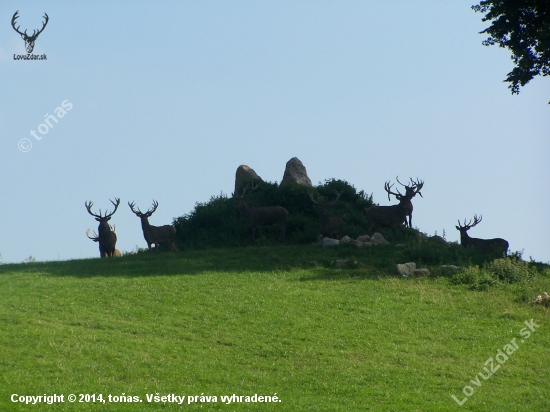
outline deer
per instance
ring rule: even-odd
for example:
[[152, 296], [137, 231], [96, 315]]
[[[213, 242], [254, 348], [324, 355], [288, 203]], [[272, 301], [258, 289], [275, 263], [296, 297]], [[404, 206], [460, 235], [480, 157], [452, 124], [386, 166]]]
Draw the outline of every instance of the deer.
[[[418, 179], [415, 181], [410, 177], [410, 182], [411, 186], [404, 185], [399, 181], [397, 175], [396, 179], [398, 183], [405, 187], [405, 191], [406, 191], [405, 195], [401, 195], [398, 190], [398, 194], [393, 193], [397, 200], [401, 201], [403, 197], [408, 198], [407, 209], [408, 223], [406, 218], [405, 221], [405, 225], [412, 229], [412, 219], [413, 205], [411, 201], [414, 196], [418, 194], [423, 197], [420, 191], [425, 183]], [[388, 199], [390, 194], [388, 193]]]
[[461, 225], [460, 220], [458, 220], [458, 226], [454, 226], [459, 230], [461, 239], [461, 245], [466, 248], [470, 247], [483, 254], [502, 254], [506, 255], [510, 244], [505, 240], [500, 238], [488, 239], [469, 238], [467, 231], [481, 222], [483, 216], [478, 217], [474, 214], [474, 222], [471, 221], [467, 223], [465, 218], [464, 225]]
[[27, 35], [27, 30], [24, 32], [19, 31], [19, 25], [17, 28], [15, 27], [16, 21], [18, 17], [18, 10], [13, 15], [11, 23], [13, 28], [17, 33], [21, 35], [22, 39], [25, 41], [25, 45], [27, 53], [32, 53], [34, 48], [35, 42], [40, 33], [44, 30], [49, 20], [47, 13], [44, 13], [45, 22], [43, 22], [43, 27], [39, 30], [33, 30], [33, 34], [30, 36]]
[[368, 221], [367, 233], [371, 233], [371, 231], [376, 230], [382, 227], [390, 227], [395, 234], [397, 229], [405, 223], [407, 216], [412, 213], [412, 206], [411, 199], [419, 192], [423, 185], [423, 182], [417, 181], [409, 188], [403, 196], [397, 189], [397, 193], [392, 191], [393, 184], [388, 181], [384, 187], [388, 195], [388, 199], [390, 199], [390, 194], [395, 196], [398, 201], [399, 199], [399, 204], [390, 206], [372, 206], [363, 210], [363, 214]]
[[134, 208], [135, 206], [135, 202], [128, 202], [128, 204], [133, 213], [141, 219], [141, 223], [144, 236], [148, 246], [149, 252], [151, 252], [151, 245], [155, 244], [155, 251], [158, 252], [160, 244], [165, 244], [169, 247], [170, 251], [178, 251], [178, 249], [174, 243], [174, 240], [176, 233], [175, 227], [171, 225], [157, 226], [150, 225], [148, 219], [156, 210], [158, 206], [158, 202], [153, 199], [153, 207], [143, 214], [137, 207], [137, 212]]
[[334, 235], [336, 239], [339, 239], [340, 237], [343, 226], [343, 220], [338, 217], [329, 217], [328, 213], [328, 209], [336, 203], [340, 197], [342, 193], [342, 191], [339, 192], [335, 190], [337, 196], [333, 201], [329, 202], [328, 200], [322, 203], [315, 200], [313, 192], [308, 190], [308, 196], [312, 202], [320, 207], [319, 220], [319, 229], [323, 237], [331, 237]]
[[93, 213], [91, 209], [93, 205], [92, 201], [85, 202], [85, 206], [89, 214], [95, 217], [95, 218], [99, 223], [97, 241], [99, 244], [100, 255], [102, 256], [109, 257], [114, 256], [117, 237], [108, 222], [116, 211], [120, 203], [120, 198], [115, 198], [116, 203], [110, 200], [115, 207], [112, 213], [105, 211], [105, 215], [102, 215], [100, 210], [98, 215]]
[[252, 183], [243, 188], [242, 194], [234, 193], [233, 196], [238, 201], [232, 207], [236, 209], [246, 218], [247, 218], [252, 226], [252, 240], [255, 240], [256, 229], [261, 238], [261, 225], [268, 225], [277, 224], [280, 229], [280, 233], [278, 241], [280, 243], [284, 240], [286, 229], [286, 219], [288, 215], [288, 211], [284, 208], [280, 206], [260, 207], [250, 207], [244, 200], [246, 193], [249, 189], [248, 195], [260, 186]]
[[[87, 237], [94, 241], [95, 242], [99, 242], [99, 237], [95, 231], [93, 231], [93, 236], [90, 236], [90, 229], [87, 229], [86, 232]], [[120, 251], [121, 250], [115, 249], [113, 255], [113, 257], [121, 257], [122, 255]], [[106, 255], [108, 254], [102, 253], [101, 247], [100, 249], [100, 257], [103, 258], [109, 257]], [[115, 226], [108, 225], [110, 226], [113, 233], [115, 232]]]

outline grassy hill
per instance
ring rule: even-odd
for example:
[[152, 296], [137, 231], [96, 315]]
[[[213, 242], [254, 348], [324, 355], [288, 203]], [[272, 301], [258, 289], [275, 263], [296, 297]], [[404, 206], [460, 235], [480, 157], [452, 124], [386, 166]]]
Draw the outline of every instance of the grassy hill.
[[[95, 259], [0, 266], [0, 411], [176, 410], [381, 411], [475, 411], [550, 410], [550, 388], [547, 371], [550, 358], [549, 308], [529, 303], [537, 294], [550, 289], [550, 271], [546, 265], [525, 264], [534, 275], [510, 284], [506, 280], [476, 283], [468, 281], [472, 276], [489, 276], [490, 269], [455, 245], [418, 244], [413, 242], [399, 248], [394, 244], [360, 249], [344, 246], [324, 249], [317, 245], [256, 246], [154, 254], [128, 255], [118, 259]], [[412, 260], [432, 271], [428, 278], [404, 278], [395, 273], [395, 264]], [[65, 403], [28, 405], [11, 402], [12, 395], [21, 396], [63, 394]], [[439, 263], [480, 265], [454, 275], [439, 269]], [[501, 365], [494, 359], [515, 338], [516, 348]], [[501, 367], [485, 380], [480, 377], [490, 357]], [[185, 395], [182, 406], [172, 402], [155, 402], [154, 396]], [[245, 402], [245, 397], [257, 394], [279, 402]], [[525, 322], [532, 319], [539, 326], [525, 338]], [[97, 402], [79, 402], [78, 394], [95, 394]], [[228, 404], [221, 396], [243, 395], [242, 402]], [[348, 267], [338, 268], [335, 261], [348, 259]], [[462, 392], [467, 385], [475, 392], [468, 397]], [[68, 394], [77, 394], [76, 403], [67, 402]], [[461, 408], [451, 396], [464, 401]], [[99, 393], [106, 402], [97, 401]], [[196, 396], [189, 405], [188, 396]]]

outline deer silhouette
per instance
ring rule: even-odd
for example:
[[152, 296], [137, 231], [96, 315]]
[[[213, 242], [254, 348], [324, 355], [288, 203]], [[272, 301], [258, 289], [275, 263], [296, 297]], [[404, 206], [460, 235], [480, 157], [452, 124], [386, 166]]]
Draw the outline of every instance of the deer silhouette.
[[454, 226], [459, 230], [461, 239], [461, 245], [464, 247], [469, 247], [474, 249], [483, 254], [502, 254], [506, 255], [510, 244], [505, 240], [500, 238], [488, 239], [471, 238], [468, 234], [467, 231], [481, 222], [483, 216], [478, 217], [474, 214], [474, 222], [470, 221], [467, 225], [465, 219], [463, 227], [458, 219], [458, 226]]
[[166, 244], [169, 248], [170, 251], [177, 251], [178, 249], [174, 243], [176, 233], [176, 229], [171, 225], [166, 225], [158, 227], [156, 226], [150, 225], [148, 219], [156, 210], [158, 206], [158, 202], [153, 199], [153, 207], [143, 214], [137, 207], [137, 212], [134, 208], [136, 202], [128, 203], [128, 204], [133, 213], [141, 219], [142, 230], [150, 252], [152, 243], [155, 245], [155, 250], [158, 251], [160, 244]]
[[288, 211], [284, 208], [280, 206], [260, 207], [249, 207], [244, 200], [247, 190], [250, 193], [257, 189], [259, 185], [250, 184], [244, 187], [241, 195], [233, 194], [233, 197], [237, 199], [237, 202], [232, 206], [236, 209], [245, 217], [247, 218], [252, 226], [252, 239], [254, 242], [257, 229], [259, 236], [261, 236], [261, 225], [268, 225], [277, 224], [280, 229], [279, 243], [283, 241], [286, 233], [286, 219], [288, 215]]
[[115, 198], [116, 203], [110, 200], [115, 207], [112, 213], [104, 212], [106, 213], [102, 217], [101, 210], [99, 211], [99, 215], [93, 213], [91, 209], [93, 205], [92, 201], [85, 202], [85, 206], [89, 214], [95, 217], [96, 220], [99, 221], [97, 241], [99, 244], [100, 255], [108, 257], [114, 256], [117, 237], [108, 222], [116, 211], [120, 203], [120, 198]]
[[390, 194], [395, 196], [398, 201], [399, 199], [399, 204], [390, 206], [372, 206], [363, 210], [363, 214], [368, 221], [367, 233], [371, 233], [371, 231], [375, 231], [383, 227], [390, 227], [395, 234], [398, 228], [405, 223], [407, 216], [412, 217], [412, 206], [411, 199], [419, 192], [423, 185], [420, 181], [415, 182], [411, 180], [412, 184], [403, 196], [397, 189], [397, 194], [391, 190], [393, 185], [386, 181], [384, 188], [388, 195], [389, 200]]
[[38, 30], [34, 30], [32, 35], [30, 36], [27, 35], [27, 30], [24, 32], [19, 31], [19, 26], [15, 27], [16, 21], [18, 17], [18, 11], [16, 11], [13, 16], [11, 21], [13, 29], [19, 34], [20, 34], [24, 41], [25, 41], [25, 45], [27, 53], [32, 53], [34, 48], [35, 42], [40, 33], [44, 30], [49, 20], [48, 14], [44, 13], [45, 22], [43, 24], [42, 28]]
[[328, 209], [336, 203], [340, 197], [343, 192], [334, 191], [337, 195], [334, 200], [330, 202], [326, 200], [320, 203], [319, 198], [315, 201], [313, 192], [308, 190], [308, 195], [310, 199], [314, 204], [318, 205], [320, 209], [319, 214], [319, 229], [323, 237], [327, 236], [330, 237], [334, 236], [337, 240], [340, 238], [343, 225], [343, 220], [338, 217], [330, 217], [328, 213]]

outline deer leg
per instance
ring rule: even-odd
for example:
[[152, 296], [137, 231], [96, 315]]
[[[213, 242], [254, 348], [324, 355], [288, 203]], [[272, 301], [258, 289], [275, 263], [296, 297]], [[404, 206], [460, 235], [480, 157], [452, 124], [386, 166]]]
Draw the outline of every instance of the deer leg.
[[281, 230], [279, 239], [279, 243], [281, 243], [284, 239], [286, 232], [286, 225], [282, 224], [280, 226]]

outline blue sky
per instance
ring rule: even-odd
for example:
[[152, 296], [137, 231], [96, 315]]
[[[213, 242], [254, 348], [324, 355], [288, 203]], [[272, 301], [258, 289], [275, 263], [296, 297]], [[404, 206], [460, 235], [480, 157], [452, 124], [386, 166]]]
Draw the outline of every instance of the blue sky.
[[[232, 193], [236, 168], [243, 163], [253, 168], [264, 180], [281, 182], [286, 161], [297, 156], [304, 164], [314, 185], [330, 178], [343, 179], [372, 195], [379, 205], [390, 204], [383, 189], [385, 181], [412, 177], [424, 180], [423, 198], [415, 198], [413, 224], [430, 235], [444, 231], [448, 240], [458, 241], [457, 221], [483, 214], [483, 221], [469, 232], [471, 236], [483, 238], [501, 237], [509, 240], [511, 251], [524, 250], [524, 257], [550, 262], [550, 217], [547, 211], [550, 146], [550, 80], [537, 77], [513, 97], [502, 80], [513, 67], [508, 50], [482, 47], [482, 15], [470, 11], [471, 1], [438, 2], [311, 1], [97, 2], [87, 4], [47, 1], [36, 3], [5, 1], [0, 4], [0, 65], [1, 69], [0, 132], [2, 180], [0, 251], [4, 262], [19, 262], [31, 255], [42, 261], [98, 256], [97, 244], [85, 237], [86, 228], [97, 229], [97, 222], [85, 211], [84, 202], [92, 199], [95, 210], [113, 209], [109, 200], [120, 196], [122, 204], [112, 219], [118, 235], [117, 247], [123, 251], [145, 246], [139, 220], [126, 206], [132, 200], [143, 211], [156, 199], [160, 206], [149, 222], [155, 225], [168, 224], [219, 192]], [[47, 54], [47, 61], [14, 61], [13, 54], [25, 54], [24, 42], [11, 26], [11, 17], [19, 9], [18, 25], [30, 32], [41, 27], [45, 11], [51, 20], [36, 41], [34, 54]], [[39, 141], [29, 135], [66, 100], [73, 106]], [[28, 152], [19, 151], [18, 142], [27, 137], [34, 144]]]

